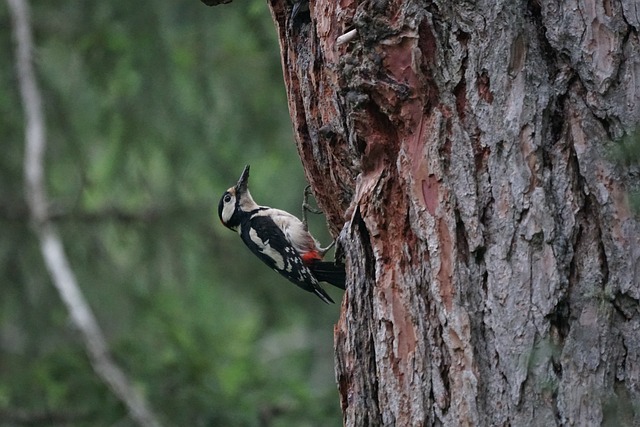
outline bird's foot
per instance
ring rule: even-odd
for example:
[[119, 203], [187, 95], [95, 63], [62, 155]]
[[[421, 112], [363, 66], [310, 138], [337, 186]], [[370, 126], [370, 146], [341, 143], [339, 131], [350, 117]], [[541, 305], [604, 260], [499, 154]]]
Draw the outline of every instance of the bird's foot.
[[302, 221], [306, 230], [308, 229], [307, 212], [315, 214], [322, 214], [321, 210], [313, 207], [310, 205], [308, 199], [311, 194], [311, 185], [309, 185], [305, 188], [304, 193], [302, 207]]

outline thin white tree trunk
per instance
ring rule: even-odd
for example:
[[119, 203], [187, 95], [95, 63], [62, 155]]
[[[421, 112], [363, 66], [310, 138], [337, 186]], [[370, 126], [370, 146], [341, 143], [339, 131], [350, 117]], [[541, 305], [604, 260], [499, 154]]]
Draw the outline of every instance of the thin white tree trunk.
[[55, 226], [51, 223], [48, 213], [48, 203], [45, 185], [44, 156], [46, 149], [46, 128], [41, 99], [36, 80], [32, 61], [33, 45], [29, 19], [29, 8], [26, 0], [7, 0], [13, 23], [17, 71], [25, 117], [25, 154], [24, 165], [26, 197], [34, 230], [40, 242], [41, 251], [52, 281], [68, 311], [73, 324], [81, 334], [91, 363], [96, 373], [127, 408], [132, 418], [141, 426], [150, 427], [160, 426], [159, 421], [148, 405], [145, 399], [134, 387], [121, 368], [114, 362], [109, 353], [106, 341], [89, 305], [85, 299], [70, 266], [59, 234]]

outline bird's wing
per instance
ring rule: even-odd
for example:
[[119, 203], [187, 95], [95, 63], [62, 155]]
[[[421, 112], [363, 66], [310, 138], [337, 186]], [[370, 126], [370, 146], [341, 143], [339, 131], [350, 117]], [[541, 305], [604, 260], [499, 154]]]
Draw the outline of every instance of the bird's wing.
[[270, 267], [298, 286], [317, 295], [324, 301], [328, 303], [333, 301], [320, 286], [317, 279], [304, 263], [297, 251], [289, 242], [282, 231], [269, 216], [254, 214], [249, 222], [242, 225], [240, 231], [241, 238], [251, 251]]

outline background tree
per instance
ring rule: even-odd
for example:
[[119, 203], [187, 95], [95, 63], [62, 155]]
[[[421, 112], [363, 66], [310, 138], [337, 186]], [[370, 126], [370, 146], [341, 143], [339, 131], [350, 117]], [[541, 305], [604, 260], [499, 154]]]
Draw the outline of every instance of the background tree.
[[[611, 163], [606, 151], [637, 126], [640, 115], [640, 71], [639, 20], [634, 1], [584, 2], [525, 1], [465, 2], [393, 0], [381, 1], [311, 1], [308, 13], [291, 18], [291, 4], [282, 0], [268, 1], [278, 31], [289, 107], [305, 172], [342, 246], [351, 278], [335, 332], [338, 382], [346, 425], [637, 425], [640, 421], [640, 311], [640, 226], [629, 210], [626, 189], [637, 186], [638, 170]], [[337, 43], [346, 32], [352, 35], [347, 43]]]
[[[333, 377], [332, 325], [340, 307], [325, 306], [289, 285], [251, 256], [233, 234], [219, 224], [215, 207], [223, 191], [235, 182], [245, 163], [252, 163], [252, 191], [258, 201], [299, 213], [305, 182], [292, 140], [274, 29], [266, 5], [260, 1], [236, 2], [215, 14], [198, 2], [153, 1], [63, 2], [33, 2], [32, 9], [36, 77], [41, 88], [48, 131], [45, 175], [50, 201], [48, 215], [57, 227], [81, 289], [94, 312], [116, 360], [166, 425], [335, 425], [341, 414]], [[0, 6], [0, 133], [3, 151], [0, 157], [0, 425], [131, 425], [127, 410], [95, 375], [80, 337], [49, 278], [27, 214], [23, 181], [24, 125], [8, 8]], [[322, 235], [322, 218], [314, 218], [313, 231]]]

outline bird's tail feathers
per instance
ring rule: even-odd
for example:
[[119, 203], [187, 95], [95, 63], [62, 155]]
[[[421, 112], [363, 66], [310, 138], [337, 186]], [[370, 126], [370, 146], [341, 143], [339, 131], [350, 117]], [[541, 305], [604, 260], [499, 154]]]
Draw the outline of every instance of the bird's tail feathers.
[[338, 264], [331, 262], [327, 262], [317, 261], [308, 266], [319, 281], [325, 282], [344, 290], [345, 288], [346, 276], [344, 264]]
[[319, 286], [315, 286], [313, 290], [316, 295], [326, 303], [329, 304], [334, 304], [334, 300]]

